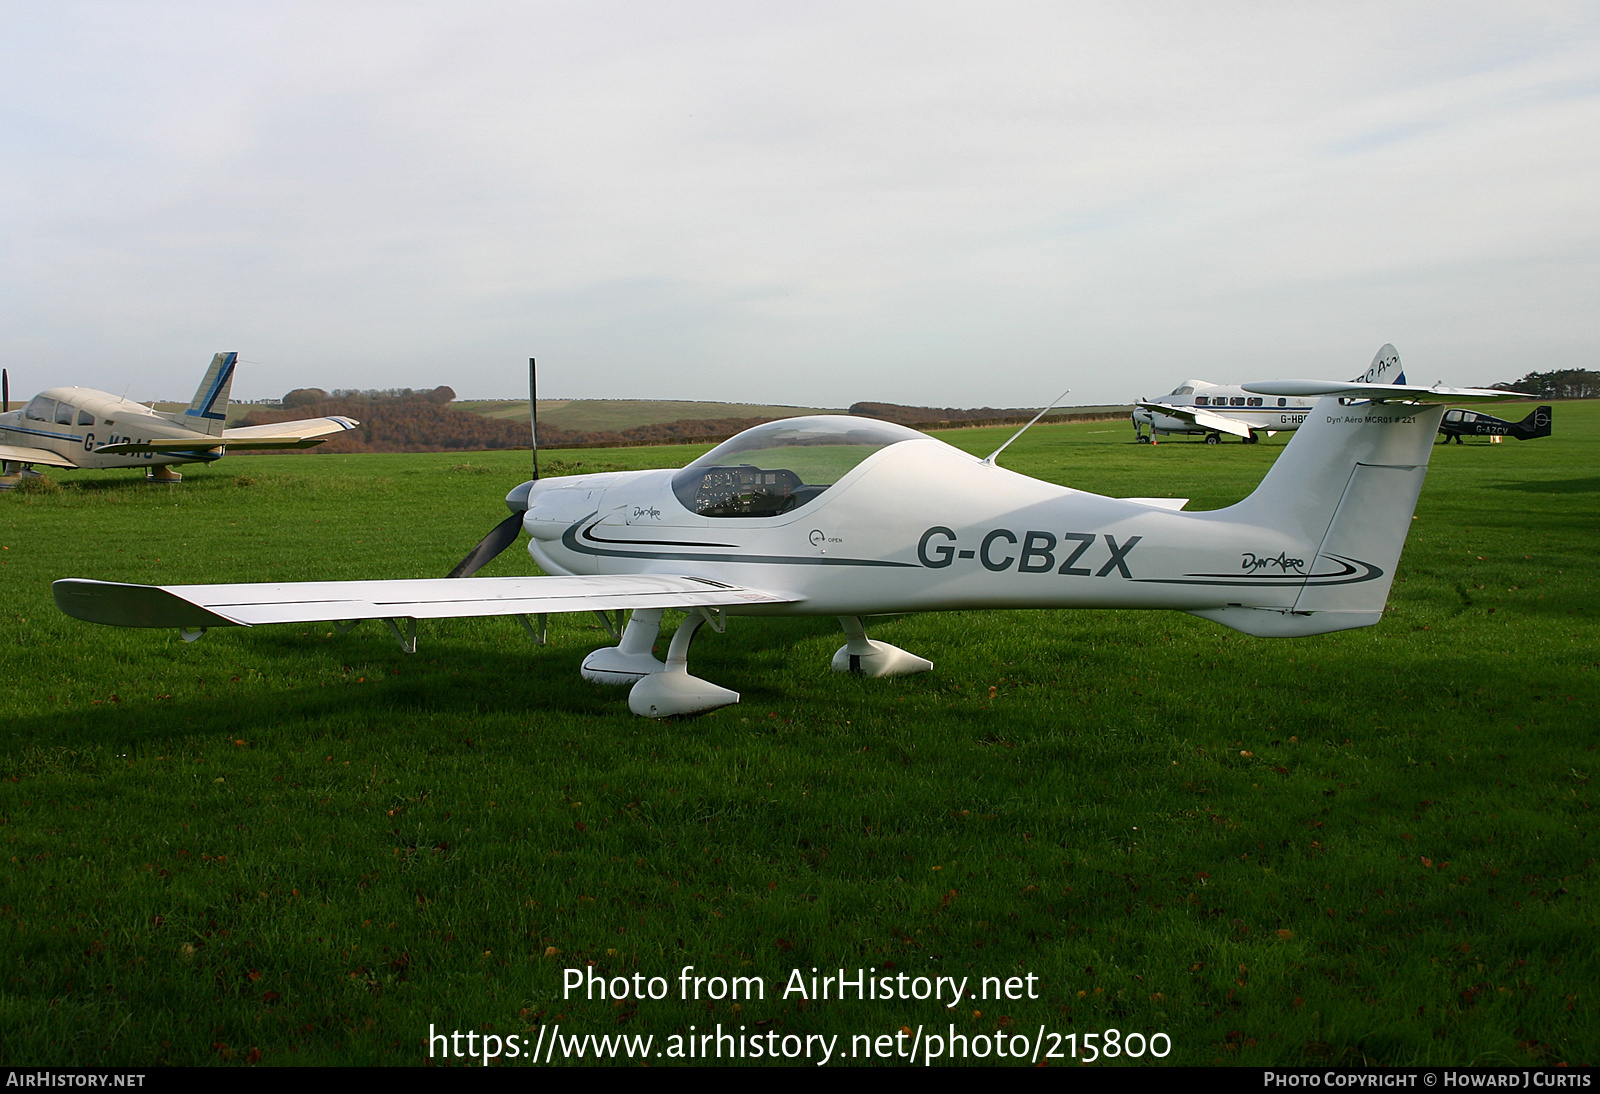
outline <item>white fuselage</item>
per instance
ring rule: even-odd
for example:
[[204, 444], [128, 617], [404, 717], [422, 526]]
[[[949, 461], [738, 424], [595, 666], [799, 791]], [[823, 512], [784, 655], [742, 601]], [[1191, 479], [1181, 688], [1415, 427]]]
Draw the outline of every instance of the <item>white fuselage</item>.
[[530, 489], [524, 527], [531, 535], [530, 553], [551, 574], [678, 574], [728, 581], [796, 598], [794, 603], [752, 606], [751, 613], [860, 615], [972, 608], [1109, 607], [1219, 608], [1241, 601], [1287, 610], [1308, 578], [1318, 544], [1272, 528], [1240, 523], [1227, 510], [1184, 514], [1136, 500], [1108, 498], [1037, 480], [987, 463], [932, 438], [899, 442], [877, 452], [806, 504], [776, 516], [707, 517], [688, 510], [672, 486], [676, 470], [629, 472], [540, 481]]
[[[184, 428], [145, 405], [100, 391], [78, 387], [57, 387], [43, 392], [22, 408], [0, 415], [0, 444], [44, 450], [58, 454], [77, 468], [120, 468], [209, 461], [222, 456], [221, 438]], [[109, 445], [188, 440], [195, 440], [194, 450], [158, 453], [102, 453], [98, 450]]]
[[[1243, 422], [1253, 431], [1275, 432], [1295, 430], [1301, 425], [1315, 400], [1306, 398], [1264, 396], [1245, 391], [1242, 387], [1213, 384], [1199, 380], [1186, 380], [1171, 393], [1158, 398], [1155, 402], [1207, 411]], [[1213, 432], [1183, 418], [1163, 414], [1142, 405], [1133, 411], [1135, 424], [1147, 426], [1158, 434], [1201, 434]]]

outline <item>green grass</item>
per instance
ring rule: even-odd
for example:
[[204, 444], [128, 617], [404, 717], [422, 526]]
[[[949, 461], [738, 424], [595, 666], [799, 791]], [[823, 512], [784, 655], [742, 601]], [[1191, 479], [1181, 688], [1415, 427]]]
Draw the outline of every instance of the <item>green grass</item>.
[[[423, 1063], [429, 1025], [503, 1035], [640, 1033], [662, 1038], [710, 1029], [881, 1036], [905, 1027], [964, 1033], [1168, 1033], [1173, 1063], [1593, 1064], [1597, 1057], [1593, 775], [1595, 763], [1600, 404], [1560, 404], [1549, 440], [1438, 447], [1382, 625], [1303, 641], [1256, 640], [1179, 613], [972, 612], [873, 621], [870, 633], [935, 660], [932, 674], [868, 682], [827, 671], [841, 637], [833, 620], [741, 620], [696, 642], [695, 673], [744, 692], [743, 703], [694, 720], [651, 722], [627, 714], [624, 692], [584, 684], [576, 665], [606, 638], [590, 616], [557, 617], [543, 649], [507, 619], [421, 624], [420, 652], [407, 658], [377, 625], [215, 631], [203, 641], [84, 625], [55, 611], [47, 583], [65, 575], [157, 583], [441, 575], [505, 512], [499, 497], [525, 475], [527, 453], [262, 456], [190, 471], [180, 487], [146, 485], [129, 472], [54, 476], [65, 490], [0, 495], [4, 694], [0, 750], [0, 1062], [8, 1064]], [[1226, 505], [1251, 491], [1288, 437], [1259, 445], [1134, 444], [1124, 423], [1036, 427], [1000, 459], [1019, 471], [1113, 495], [1192, 497], [1191, 509]], [[1036, 978], [1038, 998], [961, 1005], [779, 999], [791, 969]], [[763, 977], [763, 1002], [563, 1000], [562, 969], [587, 964], [607, 975], [714, 975]], [[705, 447], [549, 452], [553, 473], [683, 464]], [[1015, 430], [955, 430], [946, 439], [983, 455]], [[527, 555], [509, 550], [485, 574], [527, 573]]]

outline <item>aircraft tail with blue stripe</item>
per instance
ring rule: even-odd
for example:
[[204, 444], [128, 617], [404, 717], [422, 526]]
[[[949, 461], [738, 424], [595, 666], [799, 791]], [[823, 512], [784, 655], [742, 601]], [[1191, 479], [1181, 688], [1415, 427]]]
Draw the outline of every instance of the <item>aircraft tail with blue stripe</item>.
[[213, 436], [221, 436], [224, 430], [237, 358], [237, 352], [224, 352], [215, 355], [188, 408], [181, 412], [163, 414], [163, 416], [186, 428]]

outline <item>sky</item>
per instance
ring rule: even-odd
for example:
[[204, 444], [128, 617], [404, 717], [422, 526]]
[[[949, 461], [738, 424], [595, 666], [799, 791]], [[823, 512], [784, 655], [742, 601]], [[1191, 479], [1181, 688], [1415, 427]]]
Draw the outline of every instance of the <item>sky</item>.
[[16, 394], [64, 384], [186, 401], [215, 351], [240, 353], [234, 398], [271, 398], [295, 388], [453, 387], [462, 398], [517, 397], [537, 356], [542, 397], [675, 398], [838, 407], [860, 400], [953, 406], [1035, 406], [1071, 386], [1068, 404], [1121, 403], [1170, 391], [1182, 379], [1353, 378], [1385, 341], [1397, 345], [1411, 381], [1482, 384], [1558, 368], [1600, 367], [1600, 3], [1100, 3], [790, 2], [92, 3], [0, 1], [0, 351]]

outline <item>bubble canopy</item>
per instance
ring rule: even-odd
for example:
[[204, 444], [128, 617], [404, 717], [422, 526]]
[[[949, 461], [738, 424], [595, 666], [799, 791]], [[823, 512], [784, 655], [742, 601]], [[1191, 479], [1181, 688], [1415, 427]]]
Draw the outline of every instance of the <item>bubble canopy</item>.
[[711, 517], [765, 517], [790, 512], [813, 500], [869, 456], [896, 442], [924, 438], [923, 434], [906, 427], [870, 419], [841, 415], [821, 415], [770, 422], [744, 431], [683, 468], [673, 478], [673, 491], [688, 510]]

